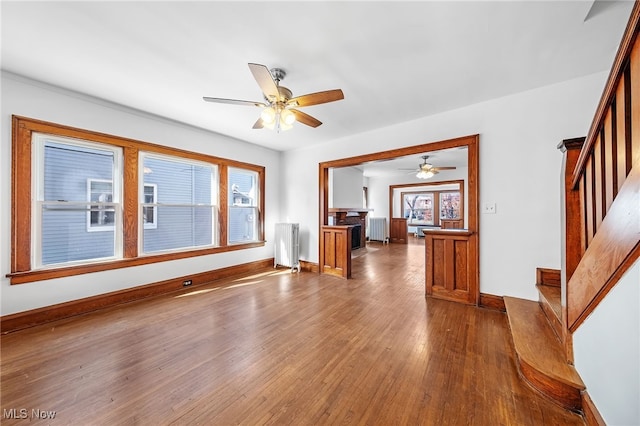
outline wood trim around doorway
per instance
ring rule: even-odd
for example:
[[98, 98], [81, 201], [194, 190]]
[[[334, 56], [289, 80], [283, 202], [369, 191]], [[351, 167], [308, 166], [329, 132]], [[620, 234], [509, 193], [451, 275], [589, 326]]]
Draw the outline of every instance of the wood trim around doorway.
[[[468, 218], [467, 229], [474, 233], [473, 243], [476, 247], [475, 254], [475, 259], [471, 259], [475, 264], [474, 273], [477, 278], [478, 288], [474, 290], [476, 294], [476, 305], [479, 299], [479, 201], [479, 134], [461, 137], [374, 153], [319, 163], [319, 217], [318, 236], [323, 225], [328, 225], [329, 211], [329, 169], [337, 167], [344, 167], [355, 166], [366, 162], [383, 160], [415, 154], [459, 147], [467, 147], [468, 159], [467, 192], [464, 196], [468, 196]], [[318, 240], [320, 257], [322, 248]]]

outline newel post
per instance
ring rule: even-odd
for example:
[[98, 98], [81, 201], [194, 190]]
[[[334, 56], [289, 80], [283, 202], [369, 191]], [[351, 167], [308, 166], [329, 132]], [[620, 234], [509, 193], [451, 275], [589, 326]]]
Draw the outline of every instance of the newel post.
[[584, 137], [564, 140], [558, 145], [558, 149], [563, 153], [562, 172], [561, 220], [562, 224], [561, 241], [561, 298], [563, 335], [562, 340], [564, 345], [566, 360], [573, 365], [573, 356], [572, 339], [568, 330], [567, 309], [567, 284], [577, 267], [582, 256], [582, 246], [581, 242], [583, 222], [580, 194], [579, 188], [572, 187], [573, 173], [582, 147], [585, 141]]

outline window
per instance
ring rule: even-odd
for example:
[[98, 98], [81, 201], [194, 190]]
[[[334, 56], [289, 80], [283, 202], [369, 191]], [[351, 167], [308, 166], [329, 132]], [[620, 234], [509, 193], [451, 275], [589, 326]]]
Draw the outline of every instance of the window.
[[259, 195], [257, 190], [258, 178], [258, 174], [253, 171], [234, 168], [229, 168], [228, 178], [229, 196], [229, 205], [228, 238], [230, 244], [257, 240], [259, 235], [258, 220], [259, 215], [258, 204], [258, 199]]
[[141, 196], [143, 229], [142, 242], [142, 250], [145, 254], [178, 249], [189, 249], [217, 245], [217, 167], [213, 165], [180, 158], [142, 153], [142, 164], [144, 180]]
[[[446, 181], [429, 184], [408, 185], [411, 187], [416, 186], [422, 187], [420, 191], [404, 192], [400, 192], [399, 202], [398, 206], [402, 217], [406, 218], [408, 226], [424, 226], [445, 227], [449, 228], [456, 227], [462, 227], [464, 223], [464, 181]], [[451, 221], [458, 221], [454, 226]], [[394, 204], [398, 202], [394, 199]]]
[[92, 179], [87, 179], [87, 186], [88, 200], [91, 204], [87, 213], [87, 229], [89, 232], [96, 231], [110, 231], [114, 230], [115, 220], [115, 211], [111, 205], [113, 201], [113, 189], [111, 180]]
[[450, 219], [454, 220], [461, 219], [461, 196], [460, 192], [440, 192], [440, 219]]
[[243, 249], [264, 246], [264, 167], [216, 157], [22, 117], [12, 116], [11, 269], [11, 284], [23, 283]]
[[157, 185], [144, 183], [143, 186], [143, 197], [142, 201], [143, 205], [142, 210], [142, 217], [143, 221], [144, 229], [157, 229], [157, 220], [156, 209], [155, 205], [157, 202]]
[[418, 194], [410, 193], [408, 194], [403, 194], [403, 201], [404, 217], [408, 219], [408, 224], [413, 224], [434, 225], [434, 193], [420, 193]]
[[117, 258], [121, 256], [121, 237], [120, 192], [121, 182], [118, 178], [121, 161], [121, 149], [83, 141], [35, 133], [33, 140], [34, 158], [33, 168], [35, 196], [33, 200], [32, 244], [33, 264], [37, 267]]

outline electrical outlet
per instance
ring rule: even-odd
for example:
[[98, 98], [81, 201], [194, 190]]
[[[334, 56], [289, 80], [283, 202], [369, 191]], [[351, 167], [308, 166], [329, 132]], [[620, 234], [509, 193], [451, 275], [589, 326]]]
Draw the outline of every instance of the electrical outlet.
[[484, 203], [482, 212], [486, 214], [495, 214], [496, 212], [496, 204], [494, 203]]
[[192, 284], [192, 280], [185, 280], [184, 282], [183, 280], [183, 285], [184, 287], [189, 286]]

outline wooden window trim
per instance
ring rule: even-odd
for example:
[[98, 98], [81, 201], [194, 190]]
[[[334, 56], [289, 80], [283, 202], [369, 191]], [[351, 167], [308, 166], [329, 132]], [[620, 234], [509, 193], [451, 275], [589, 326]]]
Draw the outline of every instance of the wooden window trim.
[[[25, 283], [122, 268], [264, 246], [265, 176], [265, 167], [252, 164], [106, 134], [14, 115], [12, 119], [11, 222], [11, 273], [7, 274], [12, 284]], [[47, 268], [31, 270], [31, 222], [32, 136], [33, 132], [86, 140], [121, 147], [123, 151], [123, 178], [124, 182], [123, 201], [123, 258], [114, 261], [98, 262], [69, 266]], [[156, 153], [210, 163], [218, 166], [219, 174], [219, 219], [220, 239], [219, 246], [154, 255], [138, 256], [138, 231], [139, 227], [138, 208], [139, 204], [138, 173], [138, 160], [140, 151]], [[259, 240], [242, 244], [228, 244], [226, 231], [227, 223], [227, 185], [226, 180], [228, 167], [235, 167], [258, 172], [260, 190], [259, 209]]]

